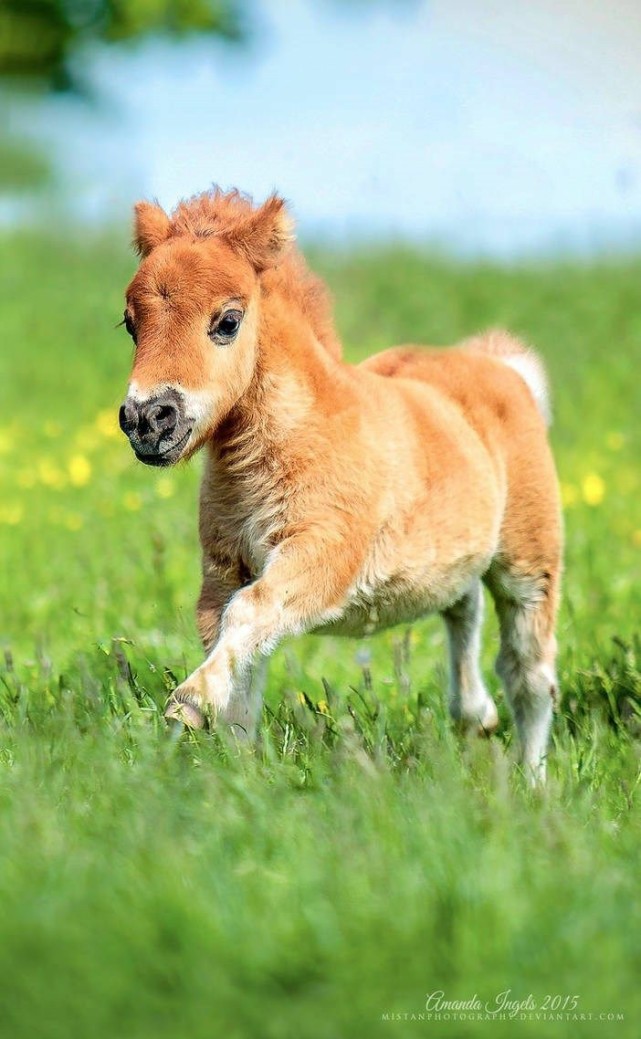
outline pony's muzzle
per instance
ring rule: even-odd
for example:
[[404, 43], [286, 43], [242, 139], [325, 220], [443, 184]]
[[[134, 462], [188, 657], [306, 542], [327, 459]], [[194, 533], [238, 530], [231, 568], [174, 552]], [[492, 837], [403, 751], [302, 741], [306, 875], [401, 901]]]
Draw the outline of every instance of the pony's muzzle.
[[127, 436], [138, 459], [150, 465], [165, 466], [177, 461], [186, 445], [191, 433], [191, 426], [185, 414], [184, 402], [181, 394], [172, 388], [143, 400], [128, 396], [119, 410], [119, 421], [121, 429]]

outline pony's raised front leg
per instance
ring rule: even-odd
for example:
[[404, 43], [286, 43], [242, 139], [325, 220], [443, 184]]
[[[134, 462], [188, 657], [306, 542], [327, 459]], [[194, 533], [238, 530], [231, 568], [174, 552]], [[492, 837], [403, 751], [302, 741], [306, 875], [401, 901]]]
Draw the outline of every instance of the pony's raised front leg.
[[216, 722], [229, 721], [234, 725], [235, 691], [242, 687], [256, 654], [268, 655], [285, 635], [302, 633], [337, 615], [358, 565], [353, 544], [347, 553], [342, 538], [339, 545], [310, 535], [290, 539], [275, 549], [261, 577], [235, 593], [222, 615], [219, 638], [206, 660], [175, 692], [168, 703], [167, 717], [179, 718], [194, 727], [203, 726], [209, 717]]
[[449, 684], [449, 708], [452, 718], [466, 730], [476, 730], [480, 736], [494, 731], [498, 723], [498, 717], [496, 707], [484, 684], [479, 665], [480, 647], [480, 637], [483, 615], [483, 600], [480, 582], [476, 581], [462, 598], [442, 614], [446, 627], [448, 639], [450, 671]]
[[[226, 606], [243, 583], [239, 565], [228, 561], [216, 560], [205, 554], [203, 561], [203, 581], [196, 609], [197, 627], [206, 653], [210, 654], [220, 637], [222, 615]], [[249, 668], [235, 680], [229, 703], [224, 713], [224, 721], [239, 738], [253, 736], [261, 710], [266, 672], [266, 662], [260, 661], [257, 665]], [[187, 701], [178, 701], [174, 694], [170, 699], [165, 712], [167, 718], [198, 729], [202, 724], [202, 713]]]
[[228, 729], [237, 739], [254, 739], [261, 713], [266, 682], [268, 661], [266, 657], [260, 657], [248, 666], [241, 674], [234, 676], [230, 698], [227, 706], [221, 709], [217, 715], [216, 724], [219, 729]]

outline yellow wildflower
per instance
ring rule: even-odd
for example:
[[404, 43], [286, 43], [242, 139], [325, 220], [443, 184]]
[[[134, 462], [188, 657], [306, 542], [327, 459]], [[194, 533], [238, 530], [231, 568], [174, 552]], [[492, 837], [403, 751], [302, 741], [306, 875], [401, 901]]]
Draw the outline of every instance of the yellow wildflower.
[[563, 506], [566, 508], [570, 507], [576, 504], [579, 495], [577, 487], [573, 484], [561, 483], [561, 497]]
[[98, 414], [95, 421], [95, 428], [104, 438], [109, 439], [117, 437], [119, 433], [118, 419], [116, 409], [102, 409]]
[[23, 517], [24, 511], [23, 507], [21, 503], [5, 503], [0, 506], [0, 523], [11, 525], [16, 525], [20, 523]]
[[605, 494], [605, 484], [602, 478], [596, 473], [593, 472], [586, 475], [582, 483], [582, 493], [584, 502], [591, 506], [597, 506], [602, 502]]
[[123, 498], [123, 504], [126, 509], [130, 511], [138, 511], [142, 506], [142, 500], [140, 495], [136, 492], [127, 492]]
[[70, 480], [73, 485], [78, 487], [85, 486], [89, 481], [91, 477], [91, 465], [85, 455], [78, 454], [71, 457], [68, 465], [68, 469]]
[[302, 692], [298, 692], [300, 693], [297, 693], [297, 698], [299, 703], [304, 706], [306, 702], [304, 694]]
[[38, 462], [37, 471], [38, 477], [41, 483], [48, 487], [58, 490], [64, 487], [67, 482], [66, 476], [63, 472], [52, 460], [45, 457]]
[[175, 489], [174, 481], [169, 477], [162, 477], [157, 481], [156, 488], [156, 493], [159, 498], [167, 499], [173, 496]]
[[328, 705], [325, 700], [318, 701], [317, 707], [318, 711], [322, 714], [327, 715], [329, 714]]

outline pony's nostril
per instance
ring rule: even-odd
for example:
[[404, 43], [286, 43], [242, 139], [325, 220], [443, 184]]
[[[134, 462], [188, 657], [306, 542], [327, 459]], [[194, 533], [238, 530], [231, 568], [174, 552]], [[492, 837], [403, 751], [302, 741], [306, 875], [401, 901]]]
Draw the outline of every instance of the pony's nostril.
[[[183, 418], [182, 401], [178, 398], [178, 394], [168, 391], [164, 394], [154, 396], [142, 401], [127, 396], [119, 412], [120, 427], [130, 440], [138, 455], [153, 455], [167, 450]], [[172, 397], [176, 398], [176, 403], [172, 402]]]
[[176, 407], [170, 404], [159, 404], [149, 409], [145, 416], [151, 430], [160, 433], [168, 433], [174, 430], [177, 424], [177, 411]]
[[122, 431], [128, 436], [138, 426], [138, 415], [136, 407], [131, 402], [127, 401], [119, 408], [119, 424]]

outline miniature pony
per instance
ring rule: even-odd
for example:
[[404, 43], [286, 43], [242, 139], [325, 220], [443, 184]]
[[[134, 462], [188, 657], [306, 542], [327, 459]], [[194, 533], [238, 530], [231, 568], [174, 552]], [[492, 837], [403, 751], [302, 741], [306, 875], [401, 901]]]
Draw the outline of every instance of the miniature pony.
[[152, 466], [169, 466], [204, 449], [199, 526], [202, 549], [202, 585], [196, 616], [207, 659], [170, 696], [165, 715], [197, 728], [209, 721], [252, 735], [261, 706], [253, 675], [256, 658], [270, 653], [284, 636], [306, 632], [360, 636], [437, 611], [446, 623], [450, 662], [449, 707], [452, 716], [464, 729], [490, 733], [497, 725], [497, 710], [478, 669], [483, 581], [494, 599], [501, 629], [497, 665], [520, 738], [523, 767], [532, 783], [543, 782], [553, 706], [557, 697], [555, 622], [559, 592], [562, 541], [557, 479], [546, 435], [547, 393], [544, 369], [536, 356], [508, 333], [494, 330], [446, 351], [397, 346], [353, 367], [343, 361], [324, 286], [308, 269], [293, 242], [292, 227], [283, 200], [274, 195], [258, 208], [246, 196], [217, 189], [181, 203], [169, 216], [158, 205], [142, 201], [135, 208], [135, 243], [142, 261], [126, 293], [125, 324], [136, 345], [134, 365], [119, 421], [138, 459]]

